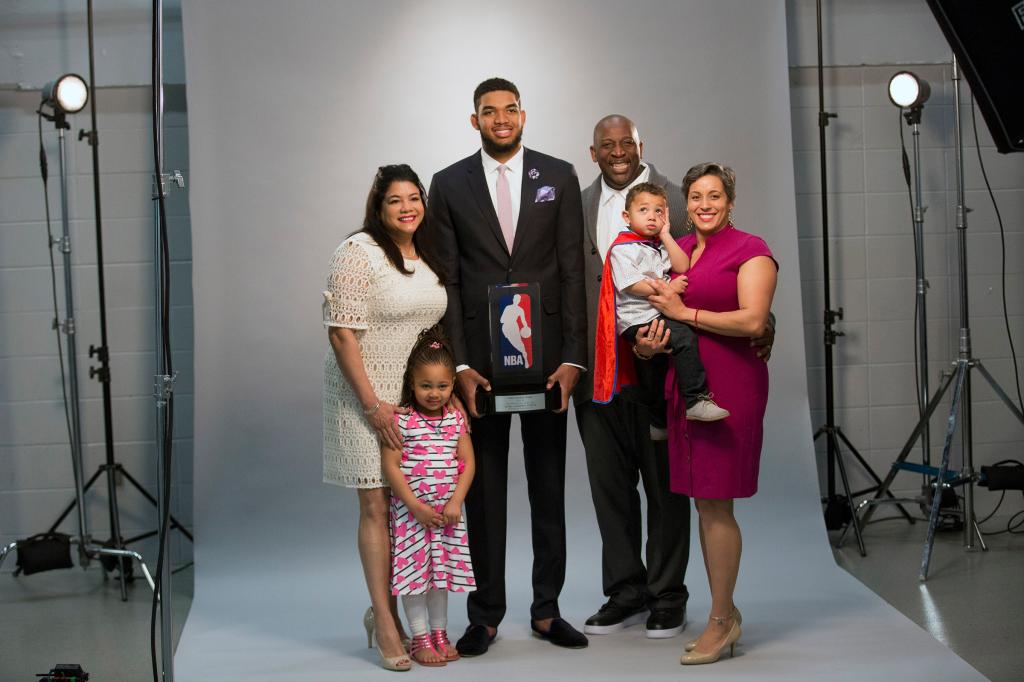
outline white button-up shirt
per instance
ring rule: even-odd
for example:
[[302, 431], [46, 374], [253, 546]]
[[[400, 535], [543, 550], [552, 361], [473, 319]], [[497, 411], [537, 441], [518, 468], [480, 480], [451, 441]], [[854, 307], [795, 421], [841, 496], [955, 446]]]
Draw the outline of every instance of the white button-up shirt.
[[609, 187], [603, 177], [601, 182], [602, 188], [599, 204], [596, 229], [597, 245], [600, 256], [603, 261], [612, 242], [621, 231], [628, 228], [627, 222], [623, 219], [622, 214], [625, 209], [626, 196], [631, 188], [640, 183], [648, 181], [650, 174], [650, 168], [644, 163], [640, 174], [628, 185], [620, 190]]

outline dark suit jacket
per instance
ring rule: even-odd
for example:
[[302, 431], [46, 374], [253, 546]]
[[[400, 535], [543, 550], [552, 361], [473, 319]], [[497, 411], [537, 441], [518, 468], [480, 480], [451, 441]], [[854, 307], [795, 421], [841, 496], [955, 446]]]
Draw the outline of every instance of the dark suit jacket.
[[[597, 307], [603, 269], [603, 261], [597, 247], [597, 224], [602, 186], [600, 174], [582, 193], [585, 232], [584, 247], [588, 341], [587, 367], [593, 367], [594, 349], [597, 319]], [[667, 177], [659, 173], [651, 163], [644, 162], [650, 169], [648, 182], [664, 187], [667, 192], [672, 234], [677, 238], [685, 235], [687, 218], [686, 205], [683, 199], [680, 186], [669, 181]], [[574, 393], [574, 401], [578, 403], [591, 400], [593, 392], [593, 374], [589, 372], [581, 376]]]
[[[486, 183], [479, 151], [435, 174], [429, 192], [430, 230], [437, 236], [448, 277], [448, 309], [442, 322], [453, 343], [457, 364], [467, 364], [486, 377], [492, 376], [487, 285], [520, 282], [539, 282], [541, 291], [543, 368], [546, 376], [565, 361], [587, 367], [585, 294], [583, 284], [583, 224], [579, 183], [571, 163], [525, 148], [520, 209], [512, 252], [507, 249]], [[554, 188], [554, 200], [536, 202], [540, 188]]]

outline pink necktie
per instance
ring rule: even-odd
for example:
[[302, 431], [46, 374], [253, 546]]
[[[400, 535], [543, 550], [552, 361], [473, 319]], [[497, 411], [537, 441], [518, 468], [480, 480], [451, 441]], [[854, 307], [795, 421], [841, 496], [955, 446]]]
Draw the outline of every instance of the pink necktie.
[[497, 214], [499, 223], [509, 252], [511, 255], [514, 239], [513, 211], [509, 183], [506, 175], [507, 167], [503, 164], [498, 166], [498, 176], [496, 188]]

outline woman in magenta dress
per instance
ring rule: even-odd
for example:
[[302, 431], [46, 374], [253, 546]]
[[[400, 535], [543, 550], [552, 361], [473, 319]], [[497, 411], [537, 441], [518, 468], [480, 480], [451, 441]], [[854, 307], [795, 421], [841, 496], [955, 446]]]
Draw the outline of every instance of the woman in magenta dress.
[[681, 664], [712, 663], [740, 638], [740, 615], [732, 600], [741, 554], [741, 534], [733, 513], [733, 498], [752, 496], [756, 491], [768, 382], [768, 369], [749, 340], [764, 335], [777, 278], [777, 264], [763, 239], [735, 228], [730, 220], [735, 196], [735, 171], [716, 163], [705, 163], [692, 167], [681, 182], [692, 232], [678, 242], [691, 259], [688, 288], [681, 299], [663, 287], [650, 301], [665, 315], [692, 325], [698, 333], [698, 349], [707, 373], [708, 386], [716, 401], [732, 414], [720, 422], [687, 422], [677, 389], [668, 390], [670, 483], [673, 491], [693, 497], [699, 516], [700, 539], [712, 595], [711, 610], [707, 626], [699, 638], [688, 643]]

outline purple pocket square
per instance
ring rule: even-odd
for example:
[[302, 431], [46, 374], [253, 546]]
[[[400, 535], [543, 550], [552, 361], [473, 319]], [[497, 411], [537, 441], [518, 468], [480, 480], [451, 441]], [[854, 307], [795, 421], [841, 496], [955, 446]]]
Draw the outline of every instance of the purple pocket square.
[[555, 200], [556, 196], [556, 189], [552, 186], [543, 186], [537, 189], [535, 197], [535, 203], [550, 202]]

